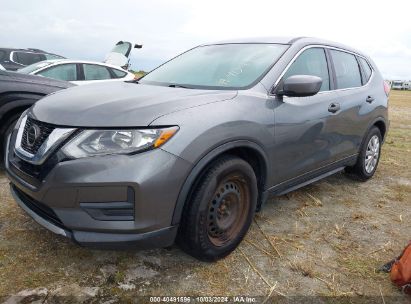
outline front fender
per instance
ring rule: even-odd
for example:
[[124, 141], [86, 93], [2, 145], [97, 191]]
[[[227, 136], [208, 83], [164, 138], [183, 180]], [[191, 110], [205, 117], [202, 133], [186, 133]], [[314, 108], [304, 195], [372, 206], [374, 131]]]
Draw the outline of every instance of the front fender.
[[210, 151], [197, 162], [191, 170], [184, 183], [179, 193], [174, 212], [172, 220], [172, 225], [177, 225], [180, 221], [182, 215], [183, 209], [191, 190], [201, 173], [204, 169], [212, 160], [226, 152], [235, 148], [249, 148], [255, 150], [262, 157], [264, 164], [267, 169], [268, 163], [268, 159], [264, 151], [257, 143], [247, 140], [237, 140], [225, 143]]

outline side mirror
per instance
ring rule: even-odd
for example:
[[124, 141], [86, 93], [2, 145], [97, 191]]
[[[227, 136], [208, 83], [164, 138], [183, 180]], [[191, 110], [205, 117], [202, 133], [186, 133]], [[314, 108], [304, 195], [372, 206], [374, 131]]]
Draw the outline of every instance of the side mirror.
[[279, 94], [291, 97], [299, 97], [312, 96], [318, 93], [320, 89], [322, 84], [322, 80], [320, 77], [309, 75], [295, 75], [291, 76], [284, 80], [282, 89]]

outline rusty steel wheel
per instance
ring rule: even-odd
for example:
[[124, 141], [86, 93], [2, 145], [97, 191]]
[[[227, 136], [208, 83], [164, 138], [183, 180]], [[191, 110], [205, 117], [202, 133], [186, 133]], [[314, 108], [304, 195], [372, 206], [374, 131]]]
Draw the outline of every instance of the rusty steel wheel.
[[208, 233], [209, 240], [216, 246], [222, 246], [237, 236], [244, 225], [248, 213], [250, 201], [250, 190], [244, 179], [243, 179], [238, 175], [232, 174], [219, 184], [213, 198], [209, 203], [207, 219]]
[[252, 166], [245, 160], [233, 155], [225, 155], [210, 163], [204, 170], [195, 186], [192, 190], [192, 194], [185, 205], [177, 237], [177, 241], [182, 249], [191, 255], [203, 261], [213, 261], [225, 257], [237, 247], [246, 234], [251, 224], [257, 204], [258, 190], [256, 176]]

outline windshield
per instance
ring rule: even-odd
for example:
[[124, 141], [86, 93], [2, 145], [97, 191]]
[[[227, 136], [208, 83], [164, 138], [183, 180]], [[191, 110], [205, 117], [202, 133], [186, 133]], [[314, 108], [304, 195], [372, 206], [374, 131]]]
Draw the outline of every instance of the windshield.
[[37, 70], [38, 69], [45, 67], [52, 64], [53, 62], [46, 61], [42, 61], [42, 62], [35, 63], [23, 68], [22, 68], [17, 71], [20, 73], [29, 74]]
[[252, 84], [265, 74], [278, 59], [288, 47], [288, 45], [273, 44], [223, 44], [221, 45], [215, 45], [201, 46], [188, 51], [180, 55], [154, 70], [141, 79], [139, 82], [143, 83], [163, 85], [172, 85], [193, 88], [234, 89], [239, 89], [247, 87]]

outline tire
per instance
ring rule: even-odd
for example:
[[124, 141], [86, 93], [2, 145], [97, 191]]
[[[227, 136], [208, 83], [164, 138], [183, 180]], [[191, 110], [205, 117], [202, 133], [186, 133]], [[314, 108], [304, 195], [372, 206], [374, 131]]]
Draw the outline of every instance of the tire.
[[362, 144], [361, 149], [357, 161], [355, 165], [351, 167], [348, 167], [344, 170], [353, 178], [361, 181], [365, 181], [371, 178], [374, 174], [377, 168], [380, 159], [381, 153], [382, 138], [380, 130], [376, 127], [372, 127], [365, 138]]
[[208, 166], [199, 180], [194, 186], [192, 193], [185, 205], [177, 239], [177, 242], [185, 252], [202, 261], [215, 261], [228, 255], [235, 249], [245, 236], [251, 224], [256, 209], [258, 192], [256, 176], [250, 164], [238, 157], [227, 155], [218, 159]]

